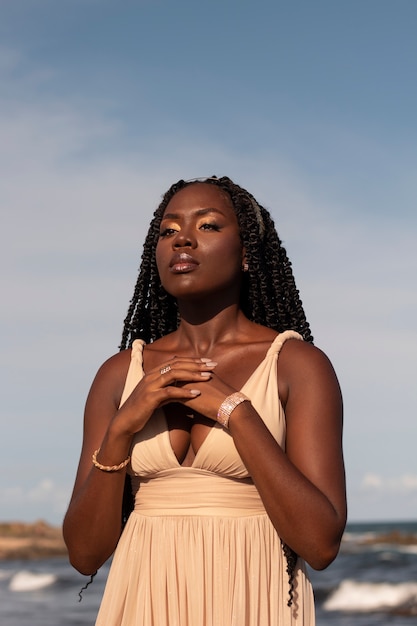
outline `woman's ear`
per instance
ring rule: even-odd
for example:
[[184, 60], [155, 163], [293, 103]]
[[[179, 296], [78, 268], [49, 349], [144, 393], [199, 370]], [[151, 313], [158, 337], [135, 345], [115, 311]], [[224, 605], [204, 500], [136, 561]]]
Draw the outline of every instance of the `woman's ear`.
[[246, 250], [243, 246], [242, 251], [242, 265], [241, 263], [242, 271], [244, 272], [248, 272], [249, 268], [249, 267], [246, 256]]

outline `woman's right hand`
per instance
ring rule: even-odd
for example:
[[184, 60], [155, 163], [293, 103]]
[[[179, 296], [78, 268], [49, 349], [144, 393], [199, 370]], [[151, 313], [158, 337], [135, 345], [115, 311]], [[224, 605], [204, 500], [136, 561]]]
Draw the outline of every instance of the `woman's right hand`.
[[185, 403], [199, 395], [202, 391], [192, 387], [192, 383], [200, 383], [210, 380], [211, 374], [217, 363], [208, 358], [194, 358], [173, 356], [152, 369], [142, 378], [133, 391], [117, 412], [112, 421], [111, 428], [126, 436], [131, 437], [143, 428], [157, 408], [169, 403], [176, 402]]

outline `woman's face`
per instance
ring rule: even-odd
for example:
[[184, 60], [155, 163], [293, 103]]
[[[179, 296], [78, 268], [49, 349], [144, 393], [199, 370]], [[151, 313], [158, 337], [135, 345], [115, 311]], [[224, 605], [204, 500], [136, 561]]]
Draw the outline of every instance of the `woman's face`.
[[230, 298], [231, 290], [235, 291], [237, 298], [239, 293], [244, 253], [240, 237], [237, 219], [230, 199], [227, 194], [214, 185], [201, 183], [196, 183], [186, 187], [175, 194], [167, 206], [161, 222], [160, 235], [156, 249], [156, 260], [161, 282], [166, 291], [177, 298], [191, 298], [227, 294]]

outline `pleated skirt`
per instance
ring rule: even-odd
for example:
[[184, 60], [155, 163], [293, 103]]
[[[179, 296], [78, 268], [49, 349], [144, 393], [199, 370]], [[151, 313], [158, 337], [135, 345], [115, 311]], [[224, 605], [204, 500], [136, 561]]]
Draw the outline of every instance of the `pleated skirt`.
[[225, 478], [202, 470], [180, 467], [181, 471], [167, 470], [140, 484], [136, 498], [135, 509], [130, 516], [114, 555], [96, 626], [315, 626], [313, 594], [303, 561], [299, 558], [295, 575], [293, 604], [288, 608], [289, 586], [286, 561], [279, 538], [265, 511], [256, 489], [251, 482]]

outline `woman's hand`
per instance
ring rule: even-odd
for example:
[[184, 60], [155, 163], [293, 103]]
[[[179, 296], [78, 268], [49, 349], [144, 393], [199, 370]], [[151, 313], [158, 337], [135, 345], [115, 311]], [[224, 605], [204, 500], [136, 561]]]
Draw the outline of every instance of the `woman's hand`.
[[[157, 408], [172, 402], [178, 402], [186, 404], [201, 395], [205, 385], [212, 378], [214, 369], [217, 363], [207, 358], [191, 358], [174, 356], [151, 370], [144, 376], [124, 403], [117, 412], [112, 421], [111, 428], [121, 434], [130, 437], [143, 428]], [[204, 393], [204, 400], [198, 403], [202, 408], [201, 412], [205, 414], [204, 406], [210, 396]], [[211, 414], [206, 416], [216, 419], [212, 409]], [[192, 406], [196, 406], [193, 402]]]
[[[204, 384], [198, 383], [194, 386], [198, 392], [193, 398], [179, 401], [188, 406], [194, 411], [215, 422], [222, 423], [218, 416], [219, 408], [227, 397], [238, 390], [226, 383], [213, 371], [210, 376]], [[190, 389], [191, 385], [187, 383], [185, 387]]]

